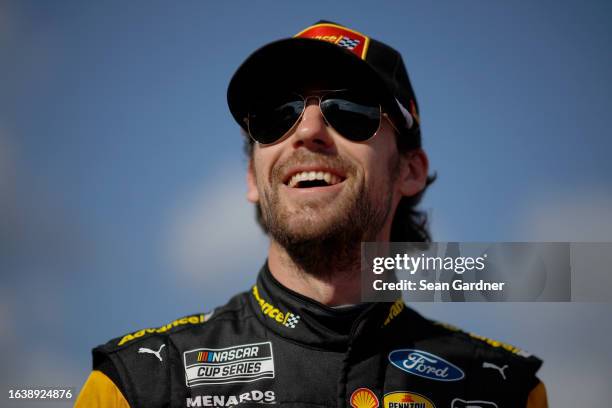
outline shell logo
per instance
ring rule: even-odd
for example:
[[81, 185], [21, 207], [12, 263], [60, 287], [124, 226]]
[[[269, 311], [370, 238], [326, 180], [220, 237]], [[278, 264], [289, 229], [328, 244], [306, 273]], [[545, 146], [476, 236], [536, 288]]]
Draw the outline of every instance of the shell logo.
[[371, 390], [367, 388], [357, 388], [352, 394], [350, 400], [351, 407], [356, 408], [379, 408], [379, 401], [375, 394]]

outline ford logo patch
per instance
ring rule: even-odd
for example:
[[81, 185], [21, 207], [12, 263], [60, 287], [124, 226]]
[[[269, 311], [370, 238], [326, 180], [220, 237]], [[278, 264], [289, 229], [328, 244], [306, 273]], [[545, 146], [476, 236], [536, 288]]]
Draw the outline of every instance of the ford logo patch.
[[424, 351], [413, 349], [393, 350], [388, 357], [390, 362], [396, 367], [411, 374], [430, 379], [440, 381], [457, 381], [464, 378], [464, 373], [460, 368], [436, 355]]

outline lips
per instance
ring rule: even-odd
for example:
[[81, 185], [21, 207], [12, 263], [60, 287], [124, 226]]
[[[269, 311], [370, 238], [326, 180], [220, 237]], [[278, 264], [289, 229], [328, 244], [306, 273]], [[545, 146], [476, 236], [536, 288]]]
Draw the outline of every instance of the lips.
[[293, 175], [288, 181], [287, 185], [292, 188], [300, 188], [317, 187], [334, 185], [339, 183], [343, 180], [334, 174], [324, 171], [303, 171]]
[[344, 181], [345, 177], [329, 169], [295, 169], [297, 170], [290, 171], [284, 179], [284, 184], [291, 188], [300, 188], [323, 187], [332, 186], [340, 183]]

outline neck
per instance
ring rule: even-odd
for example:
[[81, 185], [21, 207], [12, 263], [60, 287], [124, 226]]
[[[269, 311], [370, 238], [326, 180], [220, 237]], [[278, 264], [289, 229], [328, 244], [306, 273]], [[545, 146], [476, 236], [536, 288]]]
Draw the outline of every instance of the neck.
[[[310, 262], [306, 264], [290, 254], [287, 250], [275, 241], [271, 240], [268, 255], [268, 266], [274, 278], [287, 288], [302, 295], [328, 306], [335, 306], [361, 303], [361, 243], [357, 242], [354, 247], [345, 249], [339, 256], [330, 256], [330, 254], [316, 253], [309, 254], [310, 260], [319, 260], [319, 262]], [[388, 241], [390, 234], [390, 226], [386, 226], [373, 241]]]

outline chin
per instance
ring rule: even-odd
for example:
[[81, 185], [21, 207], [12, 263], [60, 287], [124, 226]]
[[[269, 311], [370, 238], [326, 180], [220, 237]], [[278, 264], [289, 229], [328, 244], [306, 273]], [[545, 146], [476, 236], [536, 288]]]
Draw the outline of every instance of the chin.
[[291, 225], [287, 225], [287, 235], [291, 236], [294, 241], [308, 241], [325, 238], [332, 232], [331, 224], [317, 220], [315, 221], [304, 221], [295, 223], [291, 223]]

